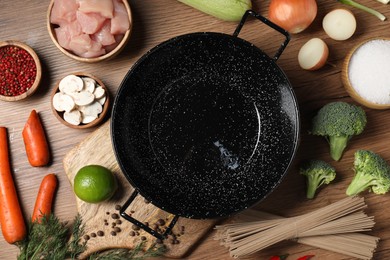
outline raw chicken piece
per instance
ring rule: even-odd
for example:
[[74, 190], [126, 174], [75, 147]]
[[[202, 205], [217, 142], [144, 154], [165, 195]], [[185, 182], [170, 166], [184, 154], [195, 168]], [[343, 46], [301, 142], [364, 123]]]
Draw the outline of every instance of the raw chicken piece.
[[65, 27], [59, 27], [54, 29], [58, 43], [59, 43], [59, 45], [66, 49], [69, 49], [70, 36], [64, 28]]
[[110, 29], [111, 25], [110, 20], [106, 20], [103, 25], [101, 29], [91, 36], [92, 39], [100, 43], [104, 46], [110, 45], [114, 43], [115, 43], [115, 39], [113, 35], [110, 33]]
[[91, 43], [91, 47], [87, 52], [80, 54], [81, 57], [88, 58], [92, 58], [100, 56], [105, 54], [106, 52], [106, 51], [102, 46], [101, 44], [97, 42], [92, 40]]
[[79, 7], [78, 3], [74, 0], [55, 0], [53, 6], [51, 13], [50, 20], [50, 22], [54, 24], [61, 25], [64, 23], [73, 22], [76, 18], [76, 11]]
[[81, 34], [81, 35], [71, 38], [69, 45], [70, 48], [73, 53], [81, 57], [91, 58], [92, 57], [97, 57], [102, 55], [105, 54], [105, 50], [103, 49], [101, 44], [91, 39], [89, 35], [87, 34]]
[[70, 48], [69, 44], [72, 38], [81, 34], [82, 34], [82, 32], [80, 24], [76, 20], [72, 22], [64, 23], [59, 27], [54, 29], [57, 39], [58, 43], [64, 48], [66, 49], [70, 49]]
[[114, 6], [112, 0], [79, 0], [80, 8], [79, 6], [79, 11], [86, 13], [94, 12], [99, 13], [103, 16], [107, 18], [113, 18], [114, 8]]
[[60, 45], [64, 48], [68, 50], [69, 50], [70, 35], [67, 32], [64, 28], [65, 27], [57, 27], [59, 28], [55, 28], [54, 31], [56, 35], [59, 46]]
[[112, 44], [107, 46], [104, 46], [104, 50], [105, 49], [107, 53], [113, 50], [117, 47], [124, 37], [124, 34], [116, 34], [118, 35], [114, 35], [115, 41], [116, 42]]
[[90, 36], [86, 34], [82, 34], [77, 36], [72, 37], [69, 43], [69, 47], [75, 54], [79, 56], [82, 54], [87, 52], [92, 46], [92, 42]]
[[85, 13], [77, 10], [76, 14], [77, 20], [81, 26], [83, 32], [87, 34], [93, 34], [99, 30], [102, 26], [106, 18], [97, 13]]
[[68, 32], [71, 38], [72, 37], [77, 36], [81, 34], [82, 34], [82, 30], [81, 26], [76, 19], [75, 21], [67, 23], [61, 26], [62, 27], [64, 27]]
[[113, 0], [114, 8], [114, 16], [111, 20], [111, 33], [114, 34], [125, 34], [125, 32], [129, 29], [130, 25], [130, 24], [127, 11], [124, 4], [123, 4], [122, 0]]

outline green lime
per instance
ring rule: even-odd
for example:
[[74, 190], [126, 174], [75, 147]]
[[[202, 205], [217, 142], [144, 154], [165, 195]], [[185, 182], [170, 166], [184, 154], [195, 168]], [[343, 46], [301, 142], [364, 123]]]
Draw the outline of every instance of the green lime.
[[115, 177], [112, 172], [108, 169], [102, 166], [98, 165], [88, 165], [81, 168], [77, 173], [74, 179], [74, 191], [78, 198], [86, 202], [92, 203], [96, 203], [104, 201], [112, 197], [115, 192], [117, 188], [117, 182]]

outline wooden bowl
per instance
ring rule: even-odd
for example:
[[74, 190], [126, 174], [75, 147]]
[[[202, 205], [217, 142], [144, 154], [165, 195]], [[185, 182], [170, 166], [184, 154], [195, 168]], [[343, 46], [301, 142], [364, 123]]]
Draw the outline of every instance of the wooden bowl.
[[26, 91], [21, 94], [13, 96], [0, 95], [0, 100], [7, 101], [16, 101], [24, 99], [33, 94], [37, 89], [41, 81], [42, 73], [42, 69], [40, 61], [37, 55], [33, 49], [29, 46], [21, 42], [11, 40], [9, 41], [4, 41], [0, 42], [0, 49], [7, 46], [15, 46], [19, 48], [23, 49], [29, 53], [33, 59], [36, 67], [36, 76], [34, 82], [30, 88]]
[[374, 109], [388, 109], [390, 108], [390, 104], [381, 104], [375, 103], [364, 98], [360, 95], [359, 94], [351, 84], [350, 80], [349, 79], [349, 67], [350, 61], [352, 57], [358, 48], [359, 48], [363, 45], [373, 40], [390, 40], [390, 38], [373, 38], [366, 40], [356, 45], [349, 51], [344, 60], [341, 73], [341, 76], [344, 87], [350, 96], [357, 102], [366, 107]]
[[74, 72], [76, 73], [71, 73], [71, 75], [75, 75], [81, 77], [88, 77], [94, 79], [98, 85], [100, 85], [105, 91], [106, 98], [105, 103], [101, 106], [103, 107], [102, 111], [95, 120], [87, 124], [82, 123], [78, 125], [75, 125], [65, 121], [63, 116], [64, 112], [59, 112], [54, 108], [53, 103], [53, 98], [55, 94], [59, 92], [59, 84], [62, 79], [62, 78], [58, 81], [51, 95], [51, 107], [54, 114], [57, 119], [62, 123], [67, 126], [71, 128], [78, 129], [84, 129], [94, 127], [100, 124], [105, 118], [108, 112], [110, 103], [110, 97], [108, 89], [100, 79], [88, 73], [80, 72]]
[[129, 28], [124, 35], [121, 41], [116, 47], [116, 48], [105, 54], [104, 55], [92, 58], [87, 58], [81, 57], [68, 50], [64, 48], [58, 43], [56, 35], [54, 29], [57, 25], [51, 23], [50, 20], [51, 12], [54, 4], [54, 0], [51, 0], [47, 13], [47, 28], [51, 39], [55, 45], [62, 53], [71, 58], [78, 61], [89, 63], [94, 63], [99, 62], [104, 60], [108, 60], [114, 57], [120, 53], [126, 45], [130, 37], [132, 30], [132, 13], [129, 4], [127, 0], [123, 0], [123, 2], [127, 11], [130, 24]]

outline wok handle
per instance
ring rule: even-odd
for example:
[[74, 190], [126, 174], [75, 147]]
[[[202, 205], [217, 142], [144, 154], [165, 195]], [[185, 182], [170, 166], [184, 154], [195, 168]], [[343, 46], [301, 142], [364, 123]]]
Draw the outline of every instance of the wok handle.
[[290, 40], [290, 34], [285, 30], [279, 26], [272, 22], [266, 18], [258, 14], [252, 10], [247, 10], [243, 16], [234, 33], [233, 32], [233, 36], [237, 37], [241, 30], [248, 16], [249, 15], [250, 15], [256, 18], [265, 24], [284, 35], [286, 39], [284, 41], [281, 45], [276, 53], [273, 58], [276, 62], [277, 61], [289, 42]]
[[130, 197], [121, 208], [120, 210], [120, 214], [123, 218], [132, 223], [136, 225], [155, 237], [159, 239], [164, 240], [170, 233], [172, 229], [176, 223], [179, 217], [179, 216], [175, 215], [173, 219], [172, 219], [164, 233], [160, 233], [152, 229], [138, 220], [132, 217], [125, 212], [130, 205], [136, 197], [138, 195], [138, 191], [135, 190], [131, 195]]

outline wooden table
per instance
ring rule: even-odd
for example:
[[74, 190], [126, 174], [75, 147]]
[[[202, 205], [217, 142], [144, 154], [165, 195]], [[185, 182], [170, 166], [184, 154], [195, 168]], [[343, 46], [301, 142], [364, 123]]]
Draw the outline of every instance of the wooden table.
[[[105, 82], [113, 96], [126, 73], [140, 56], [157, 44], [172, 37], [182, 34], [200, 31], [213, 31], [232, 34], [236, 26], [235, 22], [223, 22], [173, 0], [169, 1], [152, 0], [144, 1], [130, 1], [134, 17], [134, 29], [131, 39], [122, 53], [112, 60], [94, 64], [89, 64], [77, 62], [63, 55], [50, 40], [46, 27], [46, 14], [49, 1], [21, 1], [1, 0], [0, 5], [0, 40], [19, 40], [28, 44], [36, 51], [43, 64], [43, 79], [39, 91], [27, 100], [16, 102], [0, 102], [0, 125], [5, 126], [9, 129], [11, 157], [14, 176], [25, 216], [30, 216], [41, 179], [46, 174], [52, 172], [57, 174], [60, 183], [55, 202], [54, 212], [63, 220], [72, 220], [76, 213], [75, 197], [64, 172], [62, 161], [67, 152], [73, 148], [95, 129], [77, 130], [66, 127], [57, 121], [50, 109], [50, 93], [56, 81], [66, 74], [76, 71], [84, 71], [97, 75]], [[322, 19], [328, 11], [344, 5], [332, 0], [320, 0], [318, 4], [318, 15], [310, 28], [302, 33], [292, 36], [292, 40], [277, 63], [287, 74], [296, 92], [301, 112], [301, 142], [295, 162], [283, 182], [258, 208], [285, 216], [292, 216], [310, 211], [345, 197], [345, 190], [353, 175], [352, 166], [353, 154], [356, 149], [371, 149], [390, 161], [390, 150], [388, 146], [390, 138], [388, 111], [373, 110], [365, 108], [368, 118], [368, 126], [364, 133], [352, 140], [341, 162], [331, 162], [326, 141], [318, 137], [309, 136], [307, 132], [311, 118], [317, 109], [328, 102], [338, 100], [353, 102], [344, 89], [341, 80], [340, 74], [343, 60], [348, 51], [357, 43], [367, 38], [384, 36], [389, 37], [390, 27], [389, 21], [382, 22], [373, 16], [356, 9], [347, 8], [352, 10], [356, 16], [358, 25], [355, 35], [347, 41], [339, 42], [330, 39], [323, 31], [321, 25]], [[53, 160], [49, 167], [33, 168], [28, 164], [21, 135], [22, 128], [32, 108], [39, 112], [47, 132], [53, 156]], [[316, 199], [308, 202], [305, 198], [305, 185], [303, 177], [298, 174], [297, 167], [301, 161], [310, 158], [322, 159], [329, 162], [336, 168], [338, 175], [335, 183], [321, 190]], [[364, 193], [368, 206], [367, 214], [374, 215], [377, 223], [372, 233], [382, 238], [374, 259], [390, 259], [390, 210], [389, 194], [381, 196]], [[297, 60], [298, 49], [311, 37], [320, 37], [329, 45], [330, 53], [328, 64], [319, 71], [310, 72], [300, 69]], [[250, 20], [239, 35], [271, 55], [276, 51], [282, 39], [278, 34], [256, 21]], [[342, 255], [289, 242], [283, 242], [248, 259], [267, 259], [270, 255], [287, 252], [291, 254], [290, 260], [309, 253], [317, 255], [317, 259], [351, 259]], [[227, 250], [214, 241], [212, 232], [189, 253], [188, 259], [230, 259]], [[14, 259], [18, 253], [17, 247], [6, 243], [0, 234], [0, 259]], [[371, 0], [359, 1], [380, 11], [390, 18], [390, 7]], [[261, 1], [255, 0], [253, 9], [266, 17], [269, 1]]]

